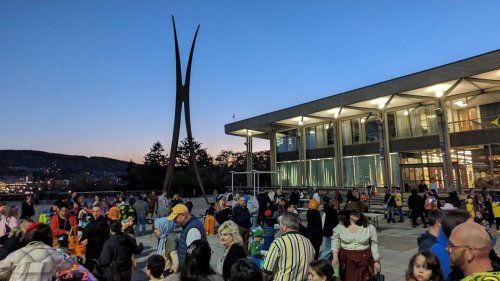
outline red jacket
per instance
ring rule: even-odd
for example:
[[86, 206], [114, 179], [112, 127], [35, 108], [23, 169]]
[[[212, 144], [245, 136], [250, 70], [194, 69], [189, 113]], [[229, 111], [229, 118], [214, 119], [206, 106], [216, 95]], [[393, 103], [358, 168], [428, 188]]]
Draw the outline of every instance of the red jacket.
[[[66, 230], [62, 229], [60, 229], [59, 222], [59, 215], [56, 215], [56, 216], [52, 218], [50, 225], [51, 229], [52, 229], [53, 235], [54, 237], [58, 237], [62, 235], [68, 234], [68, 232]], [[67, 220], [68, 220], [72, 228], [76, 228], [78, 227], [77, 222], [75, 216], [69, 215]]]

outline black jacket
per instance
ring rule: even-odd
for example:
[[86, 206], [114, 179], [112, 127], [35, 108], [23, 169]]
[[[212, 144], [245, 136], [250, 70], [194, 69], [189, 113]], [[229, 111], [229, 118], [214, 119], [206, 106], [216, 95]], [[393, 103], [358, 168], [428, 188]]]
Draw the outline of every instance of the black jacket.
[[251, 218], [249, 211], [247, 207], [243, 207], [239, 205], [238, 205], [233, 208], [231, 220], [235, 222], [238, 226], [245, 228], [249, 228], [251, 227], [250, 216]]
[[323, 236], [326, 237], [331, 237], [333, 234], [333, 228], [335, 228], [338, 224], [339, 223], [338, 216], [339, 215], [336, 209], [327, 205], [324, 206], [325, 220], [323, 228]]
[[231, 245], [228, 251], [224, 260], [223, 267], [223, 276], [224, 280], [229, 280], [230, 278], [230, 274], [232, 265], [238, 260], [244, 258], [245, 260], [246, 256], [244, 249], [241, 245], [236, 244], [232, 244], [234, 245]]
[[23, 202], [21, 209], [21, 214], [20, 218], [22, 219], [26, 218], [30, 218], [34, 216], [35, 215], [35, 211], [34, 208], [33, 203], [29, 204], [25, 201], [26, 202]]
[[120, 271], [126, 271], [131, 269], [132, 263], [131, 259], [133, 254], [136, 247], [135, 240], [127, 234], [123, 233], [118, 233], [113, 235], [105, 242], [99, 257], [99, 265], [103, 268], [109, 267], [109, 266], [114, 259]]
[[107, 221], [105, 217], [101, 216], [96, 220], [91, 220], [89, 224], [83, 229], [83, 233], [80, 241], [87, 239], [88, 242], [86, 250], [86, 259], [93, 258], [97, 259], [100, 255], [102, 249], [105, 242], [109, 237], [110, 230]]
[[408, 207], [411, 211], [412, 209], [412, 217], [417, 217], [421, 215], [423, 213], [424, 209], [424, 201], [422, 197], [420, 195], [416, 194], [413, 194], [409, 196], [408, 201]]
[[310, 240], [314, 247], [316, 252], [316, 257], [318, 256], [320, 247], [323, 241], [323, 236], [321, 216], [318, 210], [313, 209], [309, 209], [306, 214], [307, 222], [307, 234], [308, 232], [307, 238]]

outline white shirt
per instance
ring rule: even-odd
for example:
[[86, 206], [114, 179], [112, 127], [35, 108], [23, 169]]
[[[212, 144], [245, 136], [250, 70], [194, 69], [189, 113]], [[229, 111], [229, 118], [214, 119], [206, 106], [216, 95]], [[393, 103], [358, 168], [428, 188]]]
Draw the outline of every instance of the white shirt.
[[357, 233], [352, 233], [348, 231], [346, 227], [340, 224], [334, 228], [332, 238], [332, 251], [338, 252], [340, 248], [347, 250], [363, 250], [371, 248], [372, 255], [374, 260], [379, 260], [380, 256], [378, 250], [378, 239], [375, 227], [371, 224], [366, 227], [361, 227]]
[[202, 238], [200, 231], [196, 228], [192, 227], [188, 232], [186, 238], [186, 244], [188, 248], [191, 244], [193, 242]]

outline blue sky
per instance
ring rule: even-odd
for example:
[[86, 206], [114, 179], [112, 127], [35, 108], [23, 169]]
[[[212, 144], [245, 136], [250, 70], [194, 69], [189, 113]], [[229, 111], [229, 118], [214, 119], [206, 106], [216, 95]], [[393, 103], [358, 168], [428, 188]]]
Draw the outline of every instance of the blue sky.
[[[0, 149], [30, 149], [77, 155], [103, 156], [139, 162], [157, 139], [169, 150], [172, 131], [175, 90], [175, 59], [171, 15], [175, 16], [184, 72], [192, 39], [197, 25], [201, 24], [193, 60], [191, 83], [191, 103], [193, 135], [214, 155], [222, 149], [244, 150], [243, 138], [224, 135], [224, 124], [231, 122], [233, 112], [239, 120], [434, 67], [498, 49], [500, 42], [497, 30], [500, 25], [500, 1], [425, 0], [421, 1], [339, 1], [335, 0], [299, 1], [239, 1], [235, 0], [213, 1], [168, 0], [160, 1], [0, 1]], [[269, 149], [268, 141], [255, 141], [254, 150]], [[185, 129], [181, 126], [181, 138], [185, 136]]]

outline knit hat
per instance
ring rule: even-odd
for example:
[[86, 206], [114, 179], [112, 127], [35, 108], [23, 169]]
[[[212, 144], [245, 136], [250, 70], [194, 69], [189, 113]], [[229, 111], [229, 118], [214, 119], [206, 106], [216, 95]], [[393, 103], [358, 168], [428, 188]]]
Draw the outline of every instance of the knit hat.
[[31, 224], [26, 228], [26, 232], [29, 232], [36, 229], [37, 228], [39, 228], [37, 227], [44, 224], [41, 222], [35, 222]]
[[272, 215], [272, 211], [268, 209], [268, 211], [267, 209], [264, 213], [264, 216], [269, 217], [273, 216]]
[[252, 230], [252, 236], [255, 237], [260, 237], [264, 236], [264, 234], [263, 229], [259, 228], [255, 228], [257, 229]]
[[309, 209], [313, 209], [317, 210], [319, 206], [319, 202], [315, 199], [310, 199], [308, 206]]

